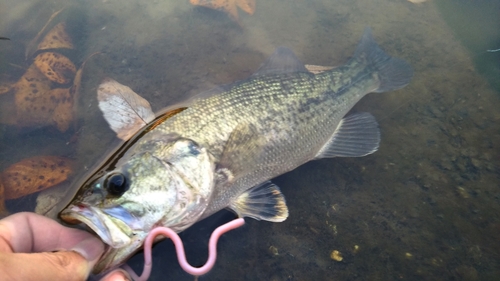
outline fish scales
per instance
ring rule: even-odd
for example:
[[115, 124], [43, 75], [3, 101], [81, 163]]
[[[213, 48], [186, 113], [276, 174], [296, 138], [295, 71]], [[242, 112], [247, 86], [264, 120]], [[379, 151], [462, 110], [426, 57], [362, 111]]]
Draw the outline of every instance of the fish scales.
[[[137, 117], [133, 124], [144, 124], [144, 120], [154, 120], [143, 130], [136, 133], [132, 139], [99, 170], [86, 180], [77, 196], [61, 214], [62, 220], [83, 222], [91, 228], [110, 246], [93, 271], [100, 272], [120, 264], [141, 247], [146, 236], [156, 226], [166, 226], [178, 232], [222, 209], [229, 208], [239, 216], [277, 222], [285, 220], [289, 214], [285, 199], [278, 187], [268, 181], [313, 159], [337, 157], [358, 157], [370, 154], [378, 150], [380, 133], [374, 117], [368, 113], [347, 113], [363, 96], [371, 92], [384, 92], [402, 88], [410, 82], [413, 72], [406, 62], [389, 56], [378, 47], [367, 28], [352, 58], [343, 66], [316, 74], [309, 73], [288, 48], [278, 48], [256, 73], [249, 78], [208, 92], [177, 108], [173, 116], [166, 118], [159, 116], [156, 121], [152, 112]], [[130, 136], [128, 124], [114, 123], [113, 114], [103, 112], [106, 119], [118, 136]], [[129, 99], [124, 104], [144, 104], [143, 100], [128, 88], [123, 88]], [[99, 108], [112, 110], [104, 95]], [[107, 81], [101, 89], [112, 88]]]
[[[265, 138], [268, 145], [262, 153], [265, 157], [257, 159], [260, 163], [248, 163], [244, 156], [240, 158], [245, 163], [229, 163], [236, 165], [246, 165], [258, 167], [255, 171], [238, 180], [232, 188], [215, 189], [214, 198], [220, 198], [211, 202], [205, 216], [209, 216], [247, 188], [288, 171], [312, 159], [319, 149], [331, 136], [340, 120], [350, 109], [350, 104], [354, 104], [371, 89], [375, 89], [380, 82], [360, 61], [352, 61], [348, 65], [316, 75], [308, 73], [298, 73], [250, 78], [240, 83], [232, 89], [209, 99], [199, 101], [191, 107], [160, 124], [156, 129], [168, 133], [175, 133], [192, 140], [207, 148], [217, 161], [220, 160], [226, 141], [237, 126], [242, 123], [251, 123], [255, 125], [260, 136]], [[246, 151], [232, 151], [245, 156]], [[231, 166], [225, 168], [231, 170]]]

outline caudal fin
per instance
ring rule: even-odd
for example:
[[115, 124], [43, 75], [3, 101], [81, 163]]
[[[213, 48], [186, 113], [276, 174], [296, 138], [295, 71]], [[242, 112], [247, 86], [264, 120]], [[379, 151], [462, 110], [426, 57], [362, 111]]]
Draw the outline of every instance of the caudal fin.
[[384, 52], [373, 39], [371, 30], [368, 26], [365, 30], [360, 42], [357, 47], [353, 57], [356, 60], [365, 60], [369, 68], [373, 69], [373, 71], [377, 72], [380, 80], [380, 85], [374, 92], [385, 92], [400, 89], [407, 85], [410, 81], [413, 75], [413, 71], [410, 65], [403, 60], [391, 57]]

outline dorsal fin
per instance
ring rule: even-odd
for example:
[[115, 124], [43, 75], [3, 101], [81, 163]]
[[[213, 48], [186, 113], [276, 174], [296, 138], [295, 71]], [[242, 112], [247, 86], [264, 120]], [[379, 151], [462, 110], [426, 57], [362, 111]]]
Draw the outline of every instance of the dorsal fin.
[[252, 76], [268, 75], [273, 74], [293, 73], [298, 72], [308, 72], [304, 65], [289, 48], [283, 47], [278, 47], [274, 52], [260, 67]]

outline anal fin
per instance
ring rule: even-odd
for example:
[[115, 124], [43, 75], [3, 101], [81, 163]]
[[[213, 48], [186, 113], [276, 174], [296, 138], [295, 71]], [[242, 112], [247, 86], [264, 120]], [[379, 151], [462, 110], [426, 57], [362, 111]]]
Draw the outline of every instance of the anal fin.
[[241, 194], [235, 201], [230, 204], [229, 208], [238, 214], [239, 217], [250, 217], [259, 220], [264, 220], [274, 222], [283, 222], [288, 216], [288, 210], [285, 199], [278, 186], [275, 185], [269, 181], [267, 181], [248, 190]]
[[378, 127], [378, 124], [373, 115], [369, 113], [355, 113], [343, 118], [329, 141], [322, 147], [314, 159], [337, 157], [361, 157], [373, 153], [378, 149], [380, 141], [380, 131]]

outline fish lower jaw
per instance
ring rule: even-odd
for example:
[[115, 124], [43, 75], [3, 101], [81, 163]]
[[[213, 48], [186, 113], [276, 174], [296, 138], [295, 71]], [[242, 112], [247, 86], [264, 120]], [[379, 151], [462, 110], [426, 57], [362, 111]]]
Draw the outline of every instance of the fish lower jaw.
[[121, 248], [113, 248], [108, 246], [103, 254], [99, 260], [94, 266], [92, 270], [92, 274], [100, 274], [111, 270], [118, 267], [125, 262], [131, 257], [138, 251], [140, 250], [147, 236], [147, 233], [138, 233], [138, 235], [134, 236], [129, 244]]
[[113, 220], [113, 218], [106, 215], [98, 209], [81, 205], [72, 205], [61, 212], [60, 216], [63, 221], [72, 224], [83, 223], [86, 225], [100, 237], [103, 242], [112, 248], [120, 248], [129, 244], [131, 239]]

